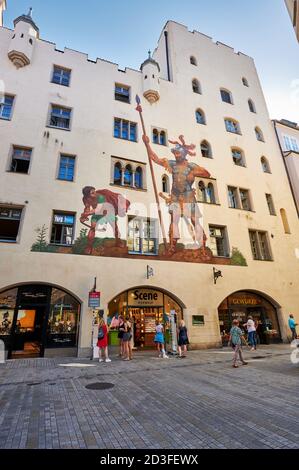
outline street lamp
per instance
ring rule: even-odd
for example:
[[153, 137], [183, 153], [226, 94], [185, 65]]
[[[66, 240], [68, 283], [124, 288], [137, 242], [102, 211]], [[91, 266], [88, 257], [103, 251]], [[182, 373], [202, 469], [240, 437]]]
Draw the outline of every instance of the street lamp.
[[217, 269], [213, 268], [213, 274], [214, 280], [214, 284], [216, 284], [219, 277], [223, 277], [222, 272], [219, 270], [215, 270]]

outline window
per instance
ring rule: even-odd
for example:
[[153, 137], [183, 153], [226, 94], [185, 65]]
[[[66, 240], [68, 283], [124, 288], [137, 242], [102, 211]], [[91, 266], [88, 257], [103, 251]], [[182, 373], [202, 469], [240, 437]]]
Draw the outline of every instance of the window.
[[207, 202], [206, 197], [206, 192], [205, 183], [202, 181], [200, 181], [198, 185], [199, 189], [199, 202], [204, 203], [206, 203]]
[[233, 161], [235, 165], [244, 167], [246, 166], [245, 163], [244, 153], [241, 149], [237, 148], [232, 148], [232, 155]]
[[299, 152], [299, 148], [298, 143], [296, 138], [292, 138], [289, 136], [284, 135], [283, 137], [285, 148], [286, 149], [284, 150], [291, 151]]
[[253, 258], [254, 260], [271, 261], [272, 259], [270, 252], [270, 249], [268, 241], [267, 233], [258, 231], [249, 230], [249, 234], [252, 252]]
[[77, 343], [79, 321], [80, 315], [80, 303], [71, 295], [59, 289], [52, 288], [49, 316], [48, 320], [46, 346], [47, 348], [68, 347], [76, 347]]
[[212, 154], [212, 150], [211, 146], [208, 141], [205, 140], [201, 142], [201, 153], [203, 158], [213, 158]]
[[73, 242], [74, 232], [75, 214], [70, 214], [54, 212], [53, 217], [51, 239], [51, 244], [62, 245], [71, 245]]
[[7, 95], [3, 95], [5, 96], [0, 97], [0, 119], [3, 119], [10, 120], [12, 116], [12, 112], [14, 100], [14, 96]]
[[137, 167], [136, 171], [135, 172], [135, 176], [134, 180], [135, 186], [137, 189], [142, 189], [143, 187], [143, 171], [141, 167]]
[[276, 214], [274, 206], [273, 199], [271, 194], [266, 194], [266, 200], [268, 207], [270, 215], [274, 215], [275, 216]]
[[225, 120], [225, 124], [227, 132], [229, 132], [239, 134], [241, 133], [239, 123], [232, 119], [228, 118], [226, 119]]
[[249, 85], [248, 80], [244, 77], [243, 76], [242, 81], [243, 85], [247, 87], [249, 87]]
[[241, 208], [244, 210], [251, 211], [251, 205], [250, 200], [249, 191], [245, 189], [239, 189], [240, 198], [241, 204]]
[[117, 185], [121, 185], [122, 183], [122, 168], [120, 163], [116, 163], [114, 166], [114, 174], [113, 183]]
[[232, 95], [228, 90], [222, 89], [220, 91], [221, 97], [223, 102], [230, 104], [233, 104]]
[[70, 156], [61, 154], [60, 159], [59, 169], [58, 178], [59, 180], [70, 181], [74, 181], [75, 160], [75, 156]]
[[70, 129], [71, 114], [72, 110], [68, 108], [61, 107], [57, 105], [51, 105], [50, 126], [53, 127], [61, 129], [68, 130]]
[[267, 157], [263, 157], [261, 158], [261, 162], [262, 168], [264, 173], [271, 173], [269, 164], [267, 159], [265, 158]]
[[166, 131], [162, 129], [154, 128], [152, 131], [152, 139], [153, 143], [165, 146], [167, 145]]
[[239, 200], [238, 196], [238, 192], [237, 188], [233, 187], [228, 187], [228, 191], [229, 205], [230, 208], [240, 208]]
[[162, 192], [165, 193], [169, 193], [170, 191], [169, 181], [169, 177], [167, 175], [163, 175], [162, 178]]
[[204, 326], [205, 324], [205, 317], [202, 315], [193, 315], [192, 318], [192, 325], [195, 326]]
[[201, 87], [197, 79], [194, 79], [192, 82], [192, 88], [194, 93], [201, 94]]
[[289, 225], [287, 215], [285, 209], [280, 209], [280, 212], [284, 228], [285, 234], [291, 234], [290, 226]]
[[190, 59], [190, 63], [195, 66], [197, 66], [197, 61], [195, 57], [193, 56], [191, 56]]
[[124, 102], [125, 103], [130, 103], [130, 87], [124, 85], [116, 84], [115, 85], [115, 100]]
[[5, 242], [15, 243], [17, 241], [22, 213], [22, 209], [16, 208], [9, 206], [3, 207], [3, 205], [0, 209], [0, 241]]
[[255, 130], [256, 137], [258, 141], [265, 142], [263, 134], [261, 130], [259, 129], [261, 128], [256, 127]]
[[29, 173], [30, 160], [31, 160], [32, 149], [28, 148], [13, 146], [12, 160], [11, 161], [10, 170], [11, 172], [27, 174]]
[[157, 220], [135, 217], [129, 218], [128, 231], [128, 248], [131, 253], [141, 254], [156, 255], [158, 248], [158, 225]]
[[250, 112], [255, 113], [256, 113], [256, 110], [254, 102], [250, 99], [248, 100], [248, 104]]
[[206, 199], [207, 203], [212, 204], [216, 204], [216, 201], [214, 187], [212, 183], [209, 183], [206, 189]]
[[199, 124], [205, 125], [206, 124], [206, 120], [204, 112], [202, 110], [198, 109], [196, 112], [196, 122]]
[[114, 121], [114, 137], [122, 139], [136, 142], [137, 140], [137, 124], [135, 123], [124, 120], [123, 119], [115, 118]]
[[214, 184], [216, 184], [217, 183], [208, 182], [208, 180], [204, 181], [203, 182], [202, 180], [198, 182], [198, 187], [197, 196], [198, 202], [202, 203], [211, 204], [215, 204], [217, 203], [216, 199], [215, 188]]
[[133, 186], [133, 174], [131, 165], [127, 165], [125, 168], [124, 173], [124, 185], [127, 186]]
[[70, 83], [71, 74], [71, 70], [63, 68], [58, 66], [54, 66], [53, 74], [52, 79], [52, 83], [58, 84], [64, 86], [69, 87]]
[[219, 257], [227, 257], [229, 256], [228, 249], [228, 241], [226, 231], [226, 227], [210, 226], [209, 225], [210, 239], [210, 248], [212, 251], [214, 256]]

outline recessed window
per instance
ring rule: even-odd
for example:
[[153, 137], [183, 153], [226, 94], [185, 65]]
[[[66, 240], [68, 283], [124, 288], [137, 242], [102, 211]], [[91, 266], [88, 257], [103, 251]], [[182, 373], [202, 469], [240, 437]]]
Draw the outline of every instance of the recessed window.
[[270, 246], [268, 240], [267, 232], [265, 232], [249, 230], [249, 234], [252, 252], [253, 258], [255, 260], [267, 261], [271, 261], [272, 259], [271, 253], [270, 250]]
[[199, 124], [206, 125], [206, 120], [204, 112], [202, 110], [198, 109], [197, 111], [196, 109], [196, 122]]
[[264, 157], [261, 157], [261, 161], [262, 169], [264, 173], [271, 173], [269, 163], [266, 157], [262, 156]]
[[111, 184], [121, 186], [125, 186], [129, 188], [136, 189], [146, 189], [146, 166], [145, 164], [123, 159], [120, 159], [116, 157], [112, 157], [112, 167]]
[[71, 115], [72, 111], [70, 108], [67, 108], [56, 105], [51, 105], [50, 123], [48, 124], [52, 127], [53, 127], [64, 130], [70, 130]]
[[210, 240], [210, 248], [212, 251], [214, 256], [217, 257], [229, 257], [228, 240], [226, 229], [226, 227], [212, 226], [213, 225], [209, 226]]
[[266, 194], [266, 200], [268, 207], [270, 215], [274, 215], [275, 216], [276, 214], [274, 205], [272, 195], [270, 194]]
[[134, 179], [134, 184], [137, 189], [142, 189], [143, 187], [143, 171], [142, 167], [137, 167], [135, 172]]
[[249, 85], [248, 80], [244, 77], [243, 76], [242, 81], [243, 85], [247, 87], [249, 87]]
[[127, 165], [125, 168], [124, 173], [124, 186], [133, 186], [133, 174], [131, 165]]
[[229, 207], [232, 208], [240, 208], [240, 204], [238, 194], [238, 189], [235, 187], [228, 186], [228, 191]]
[[284, 229], [285, 234], [291, 234], [290, 226], [289, 225], [286, 210], [284, 209], [280, 209], [280, 213]]
[[251, 211], [251, 204], [250, 200], [249, 191], [246, 189], [242, 189], [240, 188], [239, 190], [241, 206], [242, 209], [247, 211]]
[[158, 248], [158, 221], [154, 219], [150, 219], [137, 217], [129, 217], [128, 224], [128, 249], [130, 253], [135, 254], [156, 255]]
[[213, 158], [211, 145], [210, 144], [208, 141], [205, 140], [201, 142], [201, 153], [203, 158]]
[[241, 134], [240, 126], [238, 122], [239, 121], [233, 120], [235, 119], [226, 118], [225, 120], [225, 124], [227, 132], [229, 132], [237, 134]]
[[67, 245], [72, 245], [74, 236], [75, 213], [68, 213], [54, 212], [53, 216], [51, 238], [51, 244], [69, 246]]
[[10, 120], [12, 116], [13, 105], [14, 101], [14, 96], [9, 95], [5, 95], [1, 97], [0, 98], [0, 119]]
[[7, 242], [14, 243], [17, 241], [22, 213], [22, 209], [9, 206], [0, 206], [0, 242]]
[[66, 69], [59, 66], [54, 66], [53, 74], [52, 79], [52, 83], [53, 83], [68, 87], [70, 86], [71, 71], [70, 69]]
[[114, 166], [114, 178], [113, 180], [114, 184], [118, 185], [122, 185], [122, 167], [120, 163], [118, 161]]
[[192, 318], [192, 325], [195, 326], [204, 326], [205, 324], [205, 317], [202, 315], [193, 315]]
[[195, 66], [197, 66], [197, 61], [195, 57], [193, 56], [191, 56], [190, 59], [190, 63]]
[[125, 103], [130, 103], [130, 87], [124, 85], [116, 84], [115, 85], [115, 100], [124, 102]]
[[60, 157], [59, 168], [58, 179], [71, 182], [74, 181], [75, 161], [76, 156], [72, 156], [61, 154]]
[[160, 145], [166, 146], [167, 144], [167, 142], [166, 131], [162, 129], [156, 128], [155, 127], [152, 131], [152, 139], [153, 143]]
[[28, 174], [29, 172], [30, 162], [32, 153], [32, 149], [23, 147], [13, 146], [12, 157], [9, 171], [17, 173]]
[[221, 97], [223, 102], [230, 104], [233, 104], [232, 95], [228, 90], [222, 89], [220, 91]]
[[115, 118], [114, 121], [114, 137], [122, 139], [136, 142], [137, 140], [137, 124], [133, 122], [129, 122], [129, 121], [117, 118]]
[[209, 204], [216, 204], [216, 200], [214, 184], [211, 182], [208, 183], [203, 181], [199, 181], [198, 186], [198, 198], [199, 202]]
[[201, 94], [201, 87], [199, 81], [197, 79], [193, 79], [192, 84], [192, 88], [194, 93]]
[[248, 101], [248, 104], [250, 112], [255, 113], [256, 113], [256, 108], [254, 103], [250, 98]]
[[228, 186], [228, 194], [229, 206], [230, 208], [246, 210], [247, 211], [251, 211], [252, 209], [250, 195], [249, 190], [235, 187]]
[[261, 142], [265, 142], [263, 134], [260, 128], [258, 127], [255, 128], [255, 133], [257, 140]]
[[162, 178], [162, 192], [165, 193], [169, 193], [170, 191], [169, 177], [167, 175], [163, 175]]
[[240, 166], [245, 167], [245, 160], [244, 153], [241, 149], [237, 148], [232, 148], [232, 155], [233, 161], [236, 166]]
[[289, 136], [284, 135], [283, 138], [285, 149], [287, 151], [292, 151], [299, 152], [299, 145], [297, 139]]

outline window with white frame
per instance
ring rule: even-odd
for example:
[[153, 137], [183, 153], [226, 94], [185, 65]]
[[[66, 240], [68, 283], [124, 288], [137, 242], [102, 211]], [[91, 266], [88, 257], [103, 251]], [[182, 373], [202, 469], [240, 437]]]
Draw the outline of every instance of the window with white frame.
[[267, 232], [249, 230], [249, 234], [252, 252], [253, 258], [255, 260], [267, 261], [271, 261], [272, 259], [268, 237]]
[[157, 255], [158, 251], [159, 240], [158, 233], [158, 222], [156, 219], [152, 219], [132, 216], [128, 218], [128, 239], [127, 243], [129, 252], [133, 254]]
[[226, 227], [210, 225], [209, 227], [210, 243], [210, 248], [212, 252], [215, 257], [229, 257], [228, 239]]
[[115, 84], [115, 100], [120, 101], [126, 103], [130, 103], [130, 87], [125, 85], [117, 84]]
[[114, 137], [117, 138], [126, 140], [134, 142], [137, 142], [137, 124], [123, 119], [118, 118], [114, 118]]
[[52, 83], [53, 83], [68, 87], [70, 86], [71, 70], [58, 66], [54, 65], [53, 73], [52, 78]]
[[54, 104], [51, 105], [49, 126], [64, 130], [70, 130], [72, 110], [70, 108], [62, 107], [58, 105], [52, 105]]
[[32, 148], [28, 148], [16, 146], [13, 146], [11, 162], [9, 171], [12, 172], [26, 174], [30, 173], [29, 172], [30, 163], [32, 152]]
[[2, 95], [4, 96], [0, 97], [0, 119], [10, 120], [12, 117], [12, 113], [14, 100], [14, 96], [10, 95]]
[[74, 234], [75, 217], [75, 213], [54, 212], [53, 215], [51, 237], [51, 244], [60, 245], [65, 245], [65, 246], [73, 244]]
[[22, 209], [10, 206], [0, 206], [0, 242], [16, 243], [18, 237], [22, 213]]
[[283, 138], [285, 149], [287, 151], [292, 151], [299, 152], [299, 147], [298, 142], [296, 138], [290, 136], [284, 135]]

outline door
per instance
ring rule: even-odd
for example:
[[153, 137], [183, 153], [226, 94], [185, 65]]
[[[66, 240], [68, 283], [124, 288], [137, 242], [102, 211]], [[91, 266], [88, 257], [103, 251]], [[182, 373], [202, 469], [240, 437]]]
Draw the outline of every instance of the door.
[[43, 330], [46, 314], [46, 309], [43, 305], [38, 307], [26, 308], [17, 309], [14, 325], [14, 329], [12, 333], [11, 356], [12, 358], [25, 357], [41, 357], [43, 354]]

